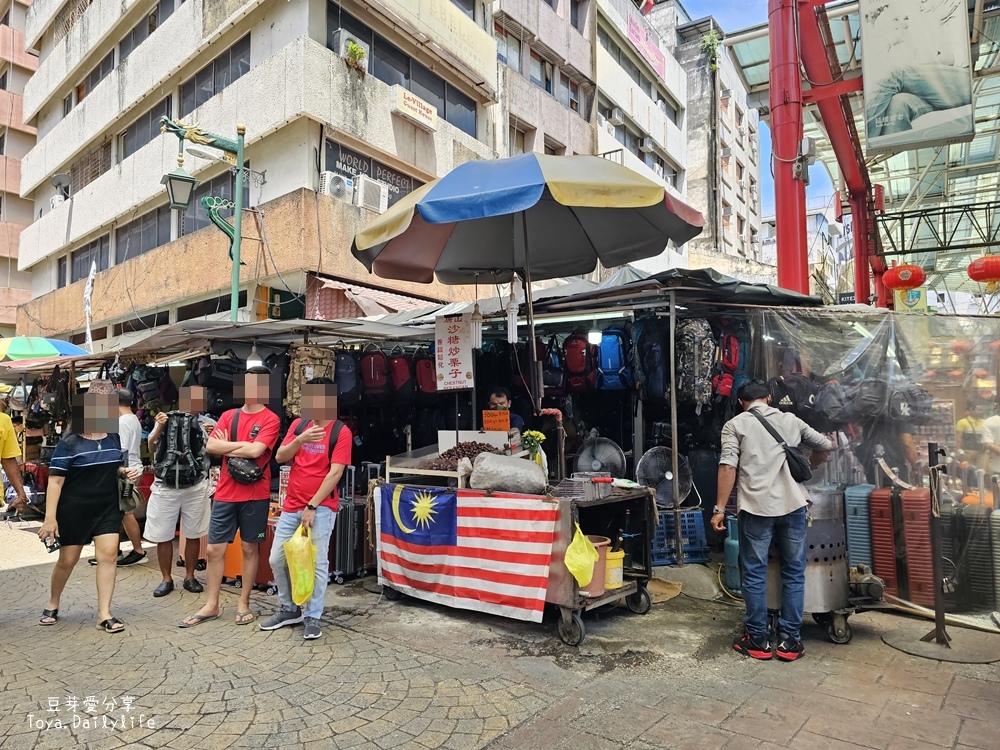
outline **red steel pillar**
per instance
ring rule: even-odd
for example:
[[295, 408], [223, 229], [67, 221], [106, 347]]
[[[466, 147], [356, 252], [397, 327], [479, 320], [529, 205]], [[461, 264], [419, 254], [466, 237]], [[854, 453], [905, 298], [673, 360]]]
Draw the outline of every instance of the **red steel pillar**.
[[867, 197], [863, 194], [851, 193], [849, 197], [853, 228], [854, 270], [856, 303], [861, 304], [868, 304], [871, 292], [870, 279], [870, 269], [868, 229], [869, 222]]
[[800, 154], [803, 131], [803, 101], [795, 18], [797, 0], [769, 0], [768, 7], [770, 54], [770, 118], [772, 134], [772, 159], [775, 189], [777, 260], [778, 286], [805, 294], [810, 292], [806, 224], [805, 181], [795, 178], [795, 161]]

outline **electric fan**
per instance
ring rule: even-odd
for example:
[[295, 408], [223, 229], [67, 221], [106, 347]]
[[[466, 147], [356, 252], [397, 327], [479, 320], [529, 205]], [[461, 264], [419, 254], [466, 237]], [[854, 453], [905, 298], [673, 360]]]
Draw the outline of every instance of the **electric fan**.
[[615, 478], [623, 478], [626, 470], [626, 458], [624, 453], [618, 445], [610, 439], [599, 437], [597, 429], [591, 431], [577, 455], [575, 466], [575, 472], [591, 472], [608, 473]]
[[[636, 482], [654, 489], [658, 508], [671, 510], [674, 506], [672, 457], [670, 448], [661, 446], [651, 449], [642, 455], [636, 467]], [[693, 477], [687, 458], [683, 456], [678, 456], [679, 501], [682, 507], [693, 489]]]

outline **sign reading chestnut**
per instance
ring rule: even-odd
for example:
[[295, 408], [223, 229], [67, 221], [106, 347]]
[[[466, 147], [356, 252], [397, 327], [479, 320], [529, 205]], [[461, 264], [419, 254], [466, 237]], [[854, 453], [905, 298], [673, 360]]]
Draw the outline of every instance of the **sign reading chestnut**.
[[438, 115], [437, 108], [426, 102], [401, 86], [395, 84], [395, 105], [392, 112], [409, 120], [419, 127], [429, 131], [435, 131], [437, 127], [437, 119]]

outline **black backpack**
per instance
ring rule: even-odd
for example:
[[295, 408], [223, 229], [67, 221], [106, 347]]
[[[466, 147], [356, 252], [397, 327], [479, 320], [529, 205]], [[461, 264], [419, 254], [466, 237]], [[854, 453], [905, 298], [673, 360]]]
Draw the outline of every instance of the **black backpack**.
[[157, 444], [155, 457], [153, 465], [155, 477], [171, 488], [178, 489], [195, 486], [207, 476], [206, 448], [207, 442], [197, 417], [185, 412], [173, 411], [168, 413], [168, 421]]
[[[337, 420], [330, 434], [328, 445], [328, 459], [332, 460], [332, 455], [336, 446], [340, 433], [345, 425], [341, 420]], [[297, 437], [305, 431], [313, 421], [302, 418], [296, 427], [293, 434]]]

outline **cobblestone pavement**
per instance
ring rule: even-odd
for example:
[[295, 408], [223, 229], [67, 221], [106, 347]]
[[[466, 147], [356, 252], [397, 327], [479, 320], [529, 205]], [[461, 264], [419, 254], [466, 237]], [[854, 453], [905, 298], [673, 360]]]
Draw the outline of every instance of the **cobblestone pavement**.
[[[588, 639], [579, 650], [559, 643], [553, 622], [524, 624], [412, 602], [389, 602], [357, 585], [329, 589], [322, 639], [304, 643], [300, 627], [267, 633], [233, 624], [236, 594], [223, 593], [223, 618], [186, 631], [176, 628], [182, 616], [198, 609], [200, 597], [178, 590], [162, 600], [150, 596], [159, 578], [152, 562], [119, 571], [113, 612], [129, 624], [124, 635], [97, 632], [93, 570], [83, 562], [69, 582], [56, 627], [35, 625], [45, 603], [52, 559], [28, 530], [0, 527], [0, 684], [0, 748], [223, 748], [230, 747], [499, 750], [599, 749], [806, 750], [969, 748], [1000, 748], [1000, 668], [949, 665], [905, 656], [881, 644], [879, 633], [909, 623], [891, 614], [867, 614], [854, 617], [855, 640], [848, 646], [829, 645], [814, 626], [806, 630], [808, 658], [794, 664], [749, 662], [734, 654], [728, 644], [739, 623], [740, 609], [681, 596], [640, 617], [623, 610], [588, 620]], [[277, 600], [262, 593], [253, 595], [257, 614], [269, 614]], [[99, 704], [87, 711], [88, 696]], [[122, 697], [132, 697], [127, 712]]]

